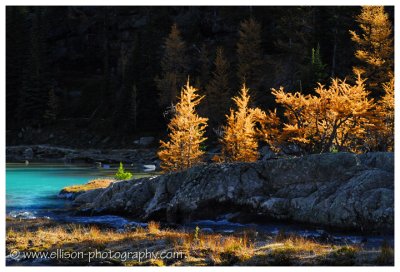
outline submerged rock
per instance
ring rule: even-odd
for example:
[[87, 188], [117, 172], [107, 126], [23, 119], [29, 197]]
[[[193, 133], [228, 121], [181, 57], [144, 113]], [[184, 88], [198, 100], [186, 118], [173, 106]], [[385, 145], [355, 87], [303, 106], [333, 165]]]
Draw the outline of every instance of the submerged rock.
[[255, 222], [267, 219], [275, 219], [313, 224], [343, 229], [355, 229], [368, 231], [377, 230], [392, 230], [394, 223], [394, 153], [372, 153], [361, 155], [346, 153], [326, 153], [295, 158], [260, 161], [253, 163], [212, 164], [198, 166], [188, 170], [156, 177], [125, 181], [112, 184], [106, 188], [84, 193], [76, 197], [73, 204], [91, 213], [125, 214], [143, 220], [165, 220], [169, 222], [190, 222], [194, 220], [215, 218], [227, 213], [235, 213], [235, 220], [249, 220]]

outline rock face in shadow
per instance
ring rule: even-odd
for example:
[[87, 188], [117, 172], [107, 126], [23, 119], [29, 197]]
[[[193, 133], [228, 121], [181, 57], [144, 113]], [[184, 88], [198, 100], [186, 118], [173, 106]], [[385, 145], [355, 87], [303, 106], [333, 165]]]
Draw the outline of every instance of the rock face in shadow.
[[122, 162], [142, 164], [153, 164], [157, 160], [156, 155], [156, 150], [151, 148], [127, 149], [113, 149], [109, 150], [89, 149], [75, 149], [44, 145], [22, 145], [18, 146], [6, 146], [6, 158], [7, 162], [23, 162], [26, 160], [36, 162], [84, 163], [92, 163], [96, 162], [109, 163], [117, 163]]
[[125, 181], [115, 183], [104, 189], [99, 189], [79, 195], [73, 202], [81, 212], [116, 214], [122, 214], [144, 220], [165, 220], [171, 222], [186, 222], [197, 219], [211, 219], [232, 212], [235, 220], [249, 220], [255, 222], [267, 219], [275, 219], [312, 224], [343, 229], [354, 229], [367, 231], [380, 230], [393, 230], [394, 220], [394, 153], [371, 153], [360, 155], [345, 153], [328, 153], [311, 155], [297, 158], [261, 161], [253, 163], [213, 164], [198, 166], [183, 172], [169, 174], [156, 177]]

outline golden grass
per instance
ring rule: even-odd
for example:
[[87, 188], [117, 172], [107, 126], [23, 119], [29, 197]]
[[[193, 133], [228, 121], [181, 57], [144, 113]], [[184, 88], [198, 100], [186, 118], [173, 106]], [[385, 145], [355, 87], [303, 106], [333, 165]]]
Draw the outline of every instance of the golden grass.
[[[160, 228], [160, 224], [156, 222], [149, 222], [147, 228], [139, 228], [122, 232], [106, 229], [101, 229], [95, 226], [86, 227], [81, 225], [70, 224], [60, 225], [52, 225], [46, 224], [41, 227], [36, 224], [30, 224], [24, 223], [23, 227], [17, 228], [17, 224], [9, 224], [17, 220], [7, 219], [6, 246], [8, 253], [16, 249], [20, 251], [41, 251], [58, 249], [87, 251], [92, 250], [137, 251], [152, 248], [156, 251], [165, 250], [179, 252], [184, 252], [184, 259], [177, 259], [165, 263], [159, 260], [147, 260], [140, 262], [128, 260], [119, 264], [126, 265], [222, 265], [289, 265], [304, 264], [313, 265], [354, 264], [355, 256], [361, 248], [349, 246], [337, 246], [326, 244], [322, 244], [312, 240], [296, 236], [290, 236], [278, 241], [264, 236], [253, 237], [246, 232], [228, 235], [220, 234], [206, 234], [199, 231], [180, 231]], [[376, 257], [381, 254], [380, 263], [389, 263], [393, 256], [393, 250], [385, 246], [381, 251], [376, 253]], [[79, 264], [85, 266], [84, 262]]]
[[156, 234], [160, 232], [160, 225], [159, 223], [154, 221], [150, 221], [149, 223], [148, 221], [147, 229], [150, 234]]
[[91, 180], [85, 184], [75, 185], [69, 186], [62, 189], [63, 192], [66, 193], [77, 193], [100, 188], [105, 188], [107, 187], [112, 183], [116, 181], [114, 179], [110, 179], [100, 178], [102, 179], [97, 179]]
[[175, 240], [174, 245], [177, 250], [183, 250], [189, 258], [194, 259], [199, 258], [204, 259], [208, 259], [209, 263], [214, 265], [229, 264], [232, 262], [238, 262], [247, 260], [254, 254], [254, 244], [248, 239], [246, 234], [236, 236], [232, 235], [210, 234], [201, 234], [189, 233], [184, 235]]
[[286, 239], [282, 241], [283, 246], [281, 248], [297, 253], [321, 254], [331, 250], [331, 246], [318, 243], [312, 240], [304, 238], [305, 237], [295, 236], [291, 236]]

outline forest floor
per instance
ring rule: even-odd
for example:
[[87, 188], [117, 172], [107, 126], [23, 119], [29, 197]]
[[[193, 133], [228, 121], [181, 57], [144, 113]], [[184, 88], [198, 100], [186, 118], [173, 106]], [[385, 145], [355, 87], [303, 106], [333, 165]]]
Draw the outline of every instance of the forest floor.
[[[288, 236], [281, 232], [274, 236], [258, 233], [253, 230], [240, 231], [228, 234], [220, 233], [205, 233], [201, 230], [197, 229], [191, 231], [162, 228], [155, 222], [149, 222], [146, 228], [138, 227], [121, 231], [109, 229], [96, 225], [84, 225], [59, 223], [46, 219], [23, 220], [6, 218], [6, 255], [7, 265], [105, 265], [128, 266], [196, 266], [232, 265], [247, 266], [269, 266], [290, 265], [294, 266], [313, 265], [321, 266], [342, 265], [394, 265], [394, 249], [384, 244], [380, 249], [365, 249], [360, 246], [335, 245], [292, 235]], [[43, 255], [28, 255], [36, 252]]]

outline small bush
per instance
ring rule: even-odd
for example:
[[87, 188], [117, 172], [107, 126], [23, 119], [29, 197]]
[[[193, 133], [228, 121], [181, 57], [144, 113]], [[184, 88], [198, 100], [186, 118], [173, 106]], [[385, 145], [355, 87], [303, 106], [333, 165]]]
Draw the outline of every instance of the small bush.
[[377, 258], [377, 263], [381, 265], [393, 265], [394, 263], [394, 251], [393, 249], [386, 240], [384, 240], [381, 246], [381, 248], [379, 256]]
[[118, 180], [127, 180], [132, 178], [132, 173], [128, 172], [127, 172], [124, 170], [122, 162], [120, 162], [120, 165], [118, 170], [116, 174], [115, 173], [115, 178]]

